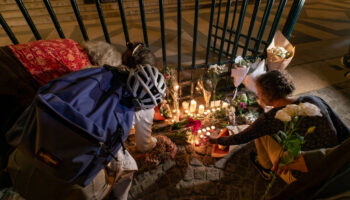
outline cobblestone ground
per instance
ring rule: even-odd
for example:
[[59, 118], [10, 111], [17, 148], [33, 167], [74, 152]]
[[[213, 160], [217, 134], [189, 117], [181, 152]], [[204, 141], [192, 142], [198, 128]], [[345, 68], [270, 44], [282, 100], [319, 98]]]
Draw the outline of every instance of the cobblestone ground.
[[[234, 199], [249, 200], [261, 198], [269, 181], [263, 180], [249, 159], [250, 152], [256, 151], [253, 141], [239, 146], [224, 158], [219, 159], [215, 159], [197, 152], [194, 147], [188, 146], [178, 146], [179, 149], [174, 161], [168, 161], [152, 170], [136, 174], [128, 199]], [[319, 96], [326, 100], [331, 106], [335, 110], [348, 126], [350, 126], [350, 86], [350, 80], [336, 85], [307, 93]], [[271, 190], [270, 195], [276, 194], [286, 185], [279, 177]]]

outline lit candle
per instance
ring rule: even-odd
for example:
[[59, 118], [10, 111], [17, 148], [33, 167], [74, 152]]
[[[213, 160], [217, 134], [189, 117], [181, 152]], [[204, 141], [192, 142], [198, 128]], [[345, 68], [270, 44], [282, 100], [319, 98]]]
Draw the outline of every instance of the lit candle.
[[176, 113], [176, 110], [171, 111], [174, 113]]
[[210, 107], [215, 107], [215, 101], [211, 101]]
[[211, 129], [214, 130], [215, 128], [215, 126], [211, 126]]
[[203, 114], [204, 112], [204, 105], [199, 105], [198, 112], [199, 114]]
[[191, 100], [190, 108], [190, 112], [194, 113], [196, 110], [197, 106], [197, 102], [195, 100]]
[[196, 140], [195, 142], [195, 146], [200, 146], [200, 144], [199, 140]]
[[185, 114], [188, 114], [190, 112], [187, 110], [185, 110]]
[[222, 107], [222, 108], [226, 108], [224, 109], [228, 108], [228, 106], [229, 104], [225, 102], [223, 102]]
[[197, 117], [200, 117], [202, 115], [198, 114], [197, 113]]
[[175, 91], [178, 91], [179, 87], [179, 85], [175, 85], [174, 87]]
[[193, 114], [189, 114], [189, 117], [193, 117]]
[[204, 115], [207, 115], [209, 113], [205, 112], [204, 111]]
[[206, 130], [209, 131], [210, 129], [210, 127], [207, 127]]
[[214, 108], [210, 111], [215, 112], [216, 109]]
[[189, 103], [185, 101], [183, 102], [182, 103], [182, 107], [184, 110], [188, 110], [189, 106]]
[[173, 119], [170, 121], [173, 123], [176, 121]]
[[201, 138], [205, 137], [201, 134], [200, 137]]
[[207, 111], [208, 114], [211, 112], [209, 108]]
[[204, 127], [202, 130], [203, 133], [207, 131], [206, 130]]
[[198, 130], [197, 133], [200, 134], [203, 132], [200, 130]]
[[211, 135], [210, 132], [206, 132], [206, 135], [209, 136]]

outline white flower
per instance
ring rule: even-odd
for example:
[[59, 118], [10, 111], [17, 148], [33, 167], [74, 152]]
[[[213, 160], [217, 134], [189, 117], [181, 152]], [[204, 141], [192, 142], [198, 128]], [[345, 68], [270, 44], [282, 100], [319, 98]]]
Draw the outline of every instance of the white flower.
[[245, 60], [245, 59], [240, 56], [237, 56], [235, 59], [235, 64], [239, 65], [238, 66], [238, 67], [247, 68], [247, 66], [249, 63], [249, 62]]
[[235, 63], [237, 64], [241, 62], [243, 60], [244, 60], [241, 56], [237, 56], [235, 59]]
[[291, 54], [283, 47], [275, 47], [269, 50], [272, 54], [273, 54], [281, 58], [286, 58]]
[[301, 114], [303, 115], [310, 116], [319, 116], [321, 117], [322, 115], [319, 108], [315, 105], [307, 102], [303, 103], [300, 103], [299, 105], [301, 110]]
[[300, 113], [301, 108], [298, 105], [294, 104], [290, 104], [288, 105], [284, 108], [282, 109], [287, 113], [288, 113], [289, 116], [293, 117], [299, 115], [300, 115], [301, 111]]
[[287, 122], [291, 121], [291, 116], [286, 112], [282, 109], [278, 111], [277, 112], [275, 116], [275, 118], [280, 120], [284, 122]]

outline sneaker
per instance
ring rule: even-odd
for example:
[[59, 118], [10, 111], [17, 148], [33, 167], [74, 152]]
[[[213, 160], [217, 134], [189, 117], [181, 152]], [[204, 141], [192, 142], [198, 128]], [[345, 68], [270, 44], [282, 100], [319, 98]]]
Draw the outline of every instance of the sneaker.
[[267, 169], [262, 166], [261, 165], [257, 159], [257, 154], [255, 152], [251, 152], [250, 154], [250, 158], [255, 167], [258, 171], [260, 175], [261, 175], [263, 179], [267, 180], [271, 180], [272, 179], [271, 170], [269, 169]]

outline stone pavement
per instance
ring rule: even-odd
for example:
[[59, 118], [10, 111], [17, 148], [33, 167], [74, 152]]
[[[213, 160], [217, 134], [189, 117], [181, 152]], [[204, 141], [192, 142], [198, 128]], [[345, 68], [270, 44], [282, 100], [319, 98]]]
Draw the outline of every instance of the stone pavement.
[[[197, 153], [192, 145], [184, 146], [178, 146], [178, 152], [174, 160], [167, 161], [156, 168], [142, 173], [136, 174], [134, 180], [128, 199], [224, 199], [247, 200], [260, 199], [264, 192], [266, 187], [269, 182], [261, 178], [258, 172], [254, 167], [249, 158], [250, 152], [256, 152], [254, 142], [250, 142], [246, 144], [240, 145], [223, 158], [219, 159], [210, 158], [209, 156]], [[348, 126], [350, 126], [350, 80], [328, 87], [307, 93], [319, 96], [326, 100], [331, 106], [335, 110]], [[270, 192], [271, 195], [276, 194], [284, 188], [285, 184], [279, 177]]]

